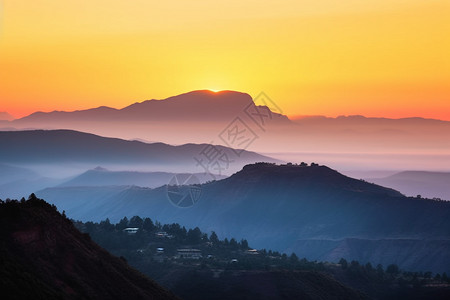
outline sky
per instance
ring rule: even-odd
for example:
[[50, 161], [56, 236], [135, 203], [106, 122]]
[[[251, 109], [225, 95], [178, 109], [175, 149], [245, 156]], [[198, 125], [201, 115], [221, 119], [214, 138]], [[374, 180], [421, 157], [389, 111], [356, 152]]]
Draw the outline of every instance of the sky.
[[35, 111], [74, 110], [104, 105], [118, 108], [149, 99], [160, 99], [197, 89], [234, 90], [248, 93], [254, 97], [263, 91], [289, 116], [316, 115], [334, 116], [359, 114], [364, 116], [397, 118], [417, 116], [450, 120], [450, 2], [446, 0], [435, 1], [401, 0], [288, 0], [248, 1], [172, 0], [162, 1], [140, 0], [0, 0], [0, 111], [6, 111], [19, 118]]

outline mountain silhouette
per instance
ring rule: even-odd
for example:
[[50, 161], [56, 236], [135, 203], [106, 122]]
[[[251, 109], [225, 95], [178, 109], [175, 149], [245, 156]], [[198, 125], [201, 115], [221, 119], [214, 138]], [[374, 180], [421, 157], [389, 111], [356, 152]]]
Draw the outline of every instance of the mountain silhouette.
[[[255, 106], [251, 96], [245, 93], [233, 91], [227, 91], [213, 92], [206, 90], [199, 90], [186, 93], [160, 100], [148, 100], [141, 102], [137, 102], [121, 109], [117, 109], [103, 106], [97, 108], [67, 112], [63, 111], [43, 112], [37, 112], [25, 117], [18, 119], [11, 123], [14, 126], [18, 125], [35, 126], [46, 126], [55, 125], [59, 128], [66, 128], [62, 125], [71, 122], [90, 122], [155, 121], [213, 122], [224, 121], [228, 122], [232, 120], [249, 105]], [[280, 122], [289, 122], [288, 118], [282, 115], [272, 112], [273, 116]]]
[[[186, 173], [154, 172], [119, 171], [112, 171], [99, 167], [95, 168], [87, 171], [59, 185], [60, 187], [73, 186], [111, 186], [115, 185], [122, 186], [131, 185], [154, 188], [168, 184], [173, 177], [177, 175], [182, 176], [192, 175]], [[211, 180], [211, 176], [204, 173], [197, 173], [191, 174], [197, 178], [199, 183], [204, 183]], [[214, 174], [215, 179], [224, 179], [226, 176]]]
[[43, 201], [36, 198], [32, 195], [28, 201], [0, 203], [0, 234], [2, 242], [0, 246], [0, 259], [1, 263], [0, 274], [2, 279], [0, 283], [1, 292], [3, 299], [177, 299], [174, 295], [128, 265], [123, 260], [113, 256], [92, 241], [88, 235], [80, 233], [73, 225], [71, 221], [58, 213], [55, 208]]
[[450, 200], [450, 173], [448, 172], [411, 171], [405, 171], [381, 178], [369, 178], [366, 180], [372, 182], [393, 188], [398, 190], [409, 196], [415, 196], [420, 195], [429, 198], [440, 198], [446, 200]]
[[[156, 169], [160, 171], [169, 170], [177, 172], [181, 170], [185, 172], [205, 172], [205, 168], [197, 166], [196, 156], [200, 160], [205, 149], [210, 149], [212, 145], [204, 144], [188, 144], [177, 146], [168, 145], [163, 143], [147, 143], [110, 138], [69, 130], [32, 130], [30, 131], [0, 131], [0, 139], [2, 143], [0, 150], [0, 163], [6, 163], [12, 165], [55, 165], [64, 168], [68, 165], [80, 164], [84, 165], [120, 166], [127, 169], [133, 169], [128, 167]], [[222, 175], [237, 169], [250, 162], [265, 161], [273, 162], [277, 160], [253, 152], [242, 150], [238, 152], [234, 149], [221, 146], [213, 146], [213, 150], [220, 154], [222, 162], [219, 166], [211, 167], [211, 173]], [[220, 174], [215, 169], [225, 172]]]

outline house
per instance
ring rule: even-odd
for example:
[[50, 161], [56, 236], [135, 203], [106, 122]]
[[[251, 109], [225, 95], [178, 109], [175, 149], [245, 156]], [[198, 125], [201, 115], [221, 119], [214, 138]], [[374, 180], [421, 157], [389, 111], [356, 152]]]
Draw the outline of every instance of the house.
[[177, 249], [177, 258], [190, 259], [199, 259], [202, 257], [201, 250], [197, 249], [183, 248], [185, 249]]
[[163, 254], [164, 252], [164, 248], [157, 248], [156, 253], [159, 254]]
[[162, 231], [160, 232], [156, 232], [155, 235], [156, 237], [161, 238], [166, 238], [171, 239], [175, 236], [171, 235], [170, 235], [166, 232]]
[[257, 250], [255, 249], [250, 249], [248, 250], [244, 253], [251, 255], [257, 255], [259, 254]]
[[160, 231], [162, 232], [157, 232], [156, 231], [155, 236], [160, 238], [164, 238], [168, 236], [168, 233], [166, 232]]
[[123, 230], [123, 231], [129, 234], [136, 234], [139, 229], [140, 228], [129, 227], [124, 229]]

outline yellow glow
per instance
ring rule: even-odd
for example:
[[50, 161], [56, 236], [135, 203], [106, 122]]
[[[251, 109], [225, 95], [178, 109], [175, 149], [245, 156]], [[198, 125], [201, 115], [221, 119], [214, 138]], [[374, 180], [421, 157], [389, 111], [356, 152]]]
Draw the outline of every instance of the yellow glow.
[[255, 96], [264, 91], [289, 115], [323, 115], [358, 114], [393, 117], [416, 116], [450, 119], [450, 2], [446, 0], [432, 1], [406, 0], [353, 0], [337, 1], [327, 0], [207, 1], [91, 0], [5, 0], [3, 8], [0, 43], [0, 109], [19, 116], [38, 110], [70, 110], [105, 105], [119, 107], [151, 98], [164, 98], [189, 91], [202, 89], [243, 91]]

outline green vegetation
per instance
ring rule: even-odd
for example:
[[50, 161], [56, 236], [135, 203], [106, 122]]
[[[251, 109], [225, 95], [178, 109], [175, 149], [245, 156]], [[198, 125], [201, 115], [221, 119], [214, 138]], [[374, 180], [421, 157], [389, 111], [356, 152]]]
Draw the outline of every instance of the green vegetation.
[[[271, 274], [278, 272], [282, 272], [293, 280], [298, 276], [298, 272], [311, 271], [330, 275], [336, 280], [363, 292], [370, 297], [387, 299], [399, 297], [414, 297], [440, 291], [444, 291], [447, 296], [450, 291], [450, 281], [447, 274], [433, 274], [429, 272], [409, 272], [401, 270], [394, 264], [383, 267], [382, 265], [362, 264], [356, 261], [347, 261], [343, 259], [336, 263], [309, 261], [304, 258], [299, 258], [294, 253], [289, 255], [265, 249], [256, 250], [251, 248], [245, 239], [238, 241], [233, 238], [219, 239], [216, 233], [212, 232], [208, 235], [198, 228], [188, 229], [176, 223], [163, 225], [148, 218], [142, 218], [135, 216], [129, 219], [125, 217], [116, 224], [112, 224], [107, 219], [98, 223], [74, 221], [75, 226], [81, 231], [88, 233], [92, 239], [116, 255], [125, 258], [130, 264], [184, 298], [183, 291], [196, 294], [187, 286], [194, 286], [199, 282], [209, 282], [217, 289], [233, 281], [230, 274], [237, 272], [248, 274], [248, 272], [266, 272]], [[202, 257], [197, 259], [180, 258], [176, 253], [179, 248], [190, 249], [197, 249], [201, 251]], [[213, 277], [228, 278], [228, 283], [222, 280], [221, 283], [208, 281]], [[135, 233], [127, 233], [125, 228], [138, 228]]]

